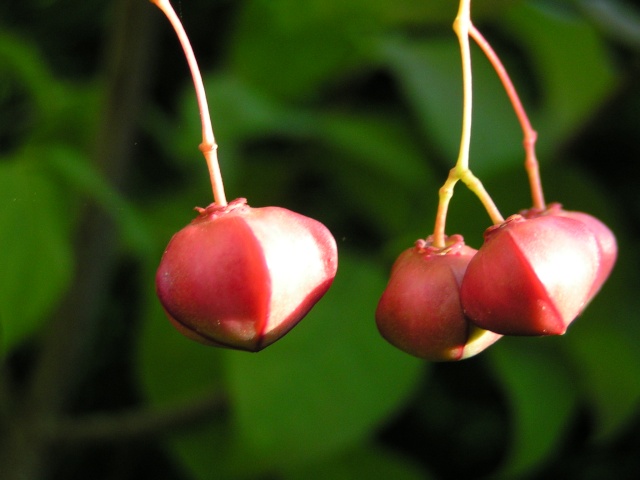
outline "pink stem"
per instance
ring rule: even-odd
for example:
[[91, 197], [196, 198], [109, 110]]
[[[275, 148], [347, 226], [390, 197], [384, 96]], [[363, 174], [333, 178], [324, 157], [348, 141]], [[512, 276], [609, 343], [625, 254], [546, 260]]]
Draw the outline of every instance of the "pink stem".
[[197, 98], [202, 126], [202, 143], [198, 146], [205, 158], [208, 167], [215, 203], [221, 206], [227, 205], [226, 198], [217, 156], [217, 145], [214, 138], [205, 91], [202, 79], [193, 50], [191, 46], [187, 35], [169, 0], [149, 0], [153, 3], [164, 13], [172, 25], [177, 35], [185, 54], [192, 76]]
[[535, 151], [535, 146], [537, 138], [537, 133], [532, 127], [528, 117], [515, 88], [504, 66], [495, 52], [480, 32], [471, 24], [469, 27], [469, 34], [479, 46], [491, 63], [500, 79], [511, 102], [524, 134], [524, 138], [523, 142], [525, 151], [525, 168], [528, 175], [532, 197], [533, 207], [537, 209], [544, 209], [546, 206], [540, 177], [539, 166]]

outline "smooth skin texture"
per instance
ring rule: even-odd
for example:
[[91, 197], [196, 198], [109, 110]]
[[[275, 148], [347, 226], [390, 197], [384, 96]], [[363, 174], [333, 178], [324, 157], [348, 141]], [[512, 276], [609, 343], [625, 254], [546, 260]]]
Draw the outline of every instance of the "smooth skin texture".
[[588, 302], [592, 288], [597, 279], [600, 265], [600, 252], [595, 236], [583, 223], [571, 218], [559, 216], [543, 216], [527, 219], [520, 215], [514, 215], [500, 225], [489, 228], [485, 234], [485, 242], [470, 262], [461, 285], [461, 300], [465, 312], [474, 323], [480, 327], [505, 335], [557, 335], [565, 333], [568, 326], [580, 313]]
[[212, 204], [208, 209], [202, 209], [198, 217], [173, 237], [164, 254], [156, 275], [157, 293], [164, 308], [175, 327], [190, 338], [206, 344], [250, 351], [259, 351], [279, 339], [301, 320], [330, 287], [337, 270], [337, 248], [334, 238], [325, 226], [315, 220], [279, 207], [250, 208], [244, 199], [237, 199], [223, 207]]
[[478, 353], [499, 339], [500, 335], [482, 330], [473, 325], [464, 314], [460, 300], [459, 290], [465, 270], [476, 250], [465, 246], [459, 237], [459, 241], [443, 249], [434, 248], [419, 241], [416, 246], [404, 251], [393, 265], [389, 281], [376, 309], [376, 324], [382, 336], [393, 345], [414, 356], [432, 361], [452, 361], [465, 359]]

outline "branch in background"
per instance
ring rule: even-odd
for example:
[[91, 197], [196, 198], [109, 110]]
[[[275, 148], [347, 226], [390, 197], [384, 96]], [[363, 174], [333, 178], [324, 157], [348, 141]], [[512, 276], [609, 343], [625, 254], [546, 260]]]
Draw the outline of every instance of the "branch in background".
[[178, 430], [182, 430], [214, 418], [225, 412], [227, 405], [227, 398], [220, 393], [216, 393], [174, 406], [156, 410], [144, 410], [107, 414], [96, 414], [79, 418], [59, 419], [52, 423], [48, 429], [47, 435], [51, 443], [61, 444], [86, 445], [134, 440], [168, 434]]
[[[75, 383], [80, 361], [90, 350], [95, 338], [96, 323], [106, 301], [105, 297], [114, 267], [118, 240], [113, 222], [105, 211], [91, 203], [86, 209], [79, 225], [76, 244], [77, 264], [74, 281], [44, 339], [41, 353], [35, 370], [31, 393], [32, 408], [54, 411], [62, 407]], [[107, 79], [102, 123], [97, 134], [93, 163], [109, 182], [117, 188], [125, 183], [132, 152], [135, 130], [144, 95], [149, 59], [151, 29], [147, 4], [134, 0], [120, 0], [117, 5], [117, 18], [107, 44]]]
[[8, 377], [8, 370], [5, 365], [0, 364], [0, 429], [3, 427], [2, 422], [10, 416], [11, 409], [14, 395], [13, 386]]
[[[88, 204], [78, 227], [75, 249], [77, 253], [75, 278], [46, 332], [43, 332], [41, 349], [35, 361], [34, 371], [26, 397], [19, 402], [21, 409], [10, 419], [11, 423], [3, 434], [2, 480], [26, 480], [43, 478], [49, 453], [48, 437], [41, 430], [42, 426], [54, 422], [63, 410], [73, 393], [86, 357], [95, 343], [96, 324], [102, 311], [116, 259], [118, 241], [112, 221], [107, 214], [94, 204]], [[124, 185], [132, 158], [132, 147], [137, 123], [145, 95], [145, 84], [148, 74], [153, 33], [152, 12], [147, 2], [136, 0], [118, 0], [114, 6], [115, 10], [106, 45], [107, 60], [102, 122], [97, 133], [93, 163], [111, 184], [120, 189]]]

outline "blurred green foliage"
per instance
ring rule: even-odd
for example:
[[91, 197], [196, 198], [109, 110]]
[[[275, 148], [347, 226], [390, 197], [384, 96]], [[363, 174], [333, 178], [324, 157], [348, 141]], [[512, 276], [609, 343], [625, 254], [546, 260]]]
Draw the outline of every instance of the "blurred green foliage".
[[[159, 479], [260, 478], [546, 478], [549, 474], [569, 478], [631, 478], [640, 468], [636, 454], [640, 444], [640, 313], [638, 253], [637, 139], [640, 135], [640, 44], [640, 9], [612, 0], [540, 1], [475, 0], [474, 17], [510, 71], [539, 134], [538, 152], [548, 199], [598, 216], [616, 231], [621, 252], [617, 268], [597, 298], [563, 338], [505, 338], [477, 357], [457, 364], [427, 364], [393, 349], [377, 335], [373, 315], [393, 258], [432, 230], [439, 188], [457, 155], [461, 116], [460, 57], [451, 26], [457, 7], [451, 0], [185, 0], [174, 3], [192, 39], [203, 70], [228, 198], [247, 197], [251, 206], [280, 205], [320, 220], [332, 230], [339, 244], [340, 268], [331, 291], [289, 335], [262, 353], [252, 354], [207, 348], [183, 338], [167, 323], [153, 288], [155, 266], [171, 236], [193, 218], [192, 207], [212, 202], [206, 167], [198, 151], [200, 124], [190, 77], [172, 30], [155, 6], [143, 0], [99, 1], [25, 0], [0, 4], [0, 355], [3, 361], [0, 379], [0, 462], [12, 457], [14, 433], [29, 419], [29, 392], [38, 391], [38, 363], [58, 337], [61, 312], [84, 320], [71, 293], [97, 259], [79, 256], [86, 219], [105, 212], [115, 237], [98, 238], [98, 251], [115, 251], [106, 274], [88, 288], [103, 289], [91, 333], [63, 332], [71, 345], [82, 344], [80, 360], [69, 366], [75, 381], [63, 386], [64, 406], [45, 422], [64, 420], [79, 428], [73, 444], [45, 462], [49, 478], [132, 478], [147, 474]], [[500, 84], [480, 50], [472, 48], [475, 104], [470, 164], [506, 216], [529, 206], [519, 127]], [[146, 7], [131, 10], [151, 20], [146, 56], [154, 60], [146, 71], [140, 111], [119, 100], [119, 89], [102, 64], [120, 39], [113, 26], [118, 13], [141, 1]], [[447, 232], [464, 234], [467, 243], [478, 248], [489, 220], [476, 200], [459, 185], [451, 209]], [[144, 441], [129, 445], [137, 412], [165, 412], [169, 418], [210, 395], [221, 407], [194, 422], [147, 429]], [[131, 140], [120, 149], [99, 144], [109, 106], [131, 119]], [[90, 421], [95, 412], [112, 417], [115, 426], [106, 440]], [[115, 152], [125, 164], [118, 180], [97, 159]], [[118, 421], [123, 411], [129, 412], [129, 424]]]

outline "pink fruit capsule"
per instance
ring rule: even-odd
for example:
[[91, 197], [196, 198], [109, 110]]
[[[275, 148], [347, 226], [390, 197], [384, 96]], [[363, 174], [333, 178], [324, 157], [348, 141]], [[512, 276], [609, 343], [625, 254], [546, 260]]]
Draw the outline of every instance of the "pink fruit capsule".
[[337, 250], [335, 240], [327, 228], [317, 221], [280, 207], [250, 208], [243, 197], [223, 206], [213, 204], [205, 209], [198, 209], [199, 214], [191, 223], [174, 235], [165, 251], [156, 275], [156, 287], [159, 298], [171, 322], [185, 336], [205, 344], [250, 351], [259, 351], [279, 339], [298, 323], [327, 291], [332, 283], [337, 269]]
[[460, 234], [449, 237], [446, 248], [440, 249], [431, 246], [431, 239], [417, 241], [415, 246], [403, 252], [393, 265], [389, 281], [376, 309], [376, 322], [381, 335], [394, 346], [412, 355], [432, 361], [445, 361], [460, 360], [473, 356], [497, 341], [500, 335], [477, 328], [464, 315], [459, 297], [459, 287], [468, 264], [476, 251], [465, 245]]
[[600, 254], [600, 262], [598, 270], [598, 274], [590, 293], [590, 298], [593, 298], [597, 293], [609, 276], [615, 264], [617, 257], [617, 242], [614, 234], [605, 224], [596, 218], [584, 212], [571, 211], [563, 210], [561, 205], [557, 203], [553, 203], [544, 210], [529, 209], [520, 213], [527, 218], [531, 218], [542, 215], [557, 215], [575, 219], [582, 222], [595, 235]]
[[485, 233], [485, 242], [469, 264], [461, 285], [461, 300], [466, 314], [477, 326], [505, 335], [546, 335], [563, 334], [589, 301], [593, 286], [597, 279], [600, 266], [600, 251], [595, 235], [584, 223], [573, 218], [557, 215], [542, 215], [527, 219], [521, 215], [512, 215], [501, 225], [490, 227]]

